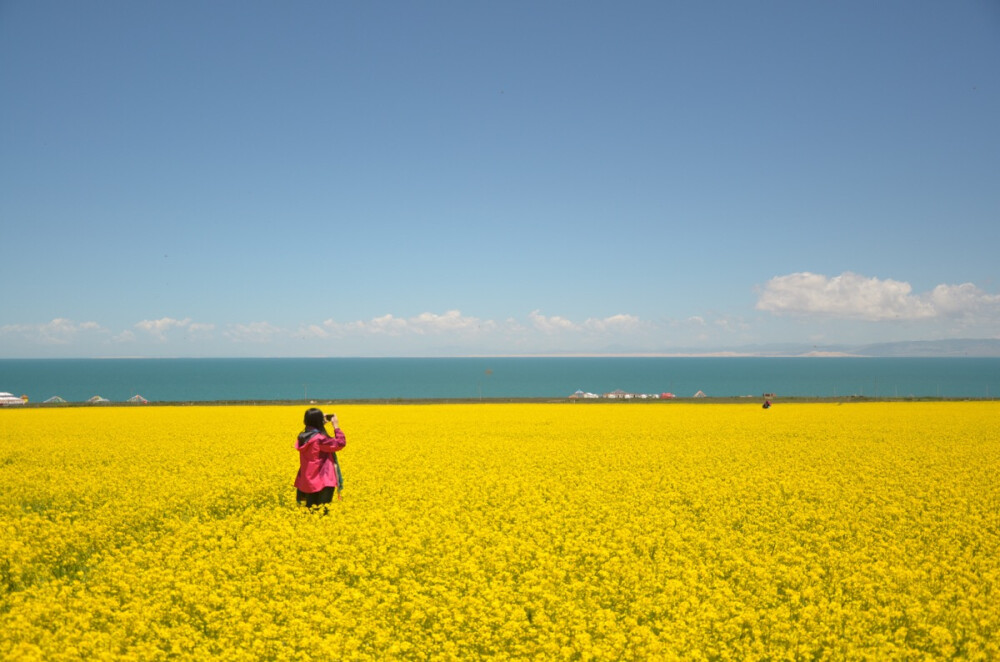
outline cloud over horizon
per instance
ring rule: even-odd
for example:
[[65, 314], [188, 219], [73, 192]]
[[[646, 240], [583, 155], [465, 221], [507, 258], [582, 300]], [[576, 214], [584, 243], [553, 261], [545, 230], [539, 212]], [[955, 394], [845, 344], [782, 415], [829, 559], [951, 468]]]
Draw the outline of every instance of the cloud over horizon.
[[[94, 348], [105, 347], [97, 355], [113, 355], [128, 351], [130, 355], [186, 354], [195, 340], [214, 349], [215, 355], [225, 355], [228, 347], [256, 345], [260, 350], [236, 350], [236, 352], [269, 350], [275, 354], [303, 352], [366, 354], [421, 354], [434, 351], [471, 353], [597, 350], [605, 343], [640, 337], [640, 332], [656, 332], [655, 326], [642, 322], [637, 315], [621, 313], [601, 318], [590, 317], [580, 321], [556, 315], [548, 316], [537, 310], [531, 311], [525, 318], [487, 319], [462, 314], [457, 308], [440, 313], [427, 311], [404, 318], [390, 313], [365, 320], [304, 322], [295, 327], [279, 326], [265, 320], [227, 323], [218, 327], [215, 323], [195, 322], [191, 317], [177, 318], [168, 316], [142, 320], [116, 332], [109, 331], [96, 322], [77, 323], [60, 317], [44, 324], [10, 324], [0, 327], [0, 335], [27, 347], [62, 346], [66, 352], [76, 343], [86, 353], [94, 354]], [[79, 337], [82, 331], [96, 331], [85, 338]]]
[[9, 356], [274, 356], [442, 356], [503, 354], [642, 353], [725, 351], [762, 344], [760, 340], [780, 328], [786, 335], [782, 342], [871, 342], [871, 323], [883, 326], [881, 341], [979, 337], [1000, 339], [1000, 298], [969, 283], [939, 285], [924, 293], [915, 293], [908, 282], [867, 277], [847, 271], [833, 278], [804, 271], [771, 278], [760, 290], [754, 307], [763, 314], [747, 316], [708, 311], [674, 319], [665, 317], [649, 320], [628, 312], [601, 317], [570, 318], [533, 309], [524, 316], [493, 319], [464, 314], [457, 309], [403, 316], [388, 313], [364, 320], [302, 320], [286, 326], [263, 320], [195, 323], [191, 317], [145, 319], [121, 329], [109, 329], [96, 321], [76, 322], [60, 316], [45, 323], [0, 325], [3, 353]]
[[449, 310], [442, 314], [424, 312], [410, 318], [403, 318], [388, 314], [368, 320], [359, 320], [347, 322], [341, 322], [331, 319], [324, 320], [322, 326], [310, 325], [312, 332], [320, 337], [327, 337], [321, 333], [341, 335], [351, 334], [399, 336], [405, 334], [414, 334], [418, 335], [448, 333], [475, 333], [492, 330], [497, 324], [491, 320], [482, 320], [476, 317], [464, 316], [457, 310]]
[[[168, 317], [164, 317], [156, 320], [143, 320], [135, 324], [134, 327], [146, 333], [159, 342], [166, 342], [168, 333], [171, 329], [181, 328], [194, 333], [201, 333], [213, 331], [216, 325], [193, 322], [189, 317], [180, 320]], [[129, 332], [125, 332], [117, 337], [123, 340], [134, 340], [135, 336]]]
[[908, 282], [863, 276], [848, 271], [832, 278], [808, 272], [798, 272], [773, 278], [766, 283], [756, 303], [756, 309], [777, 315], [814, 316], [872, 321], [903, 321], [926, 320], [945, 317], [996, 316], [1000, 311], [1000, 295], [992, 295], [969, 283], [955, 285], [941, 284], [924, 294], [914, 294]]
[[245, 324], [235, 324], [229, 325], [222, 335], [227, 339], [236, 343], [243, 343], [266, 344], [287, 334], [284, 330], [265, 321], [258, 321]]
[[15, 335], [41, 344], [60, 345], [70, 344], [83, 332], [106, 332], [97, 322], [89, 321], [80, 323], [64, 318], [55, 318], [49, 322], [38, 324], [9, 324], [0, 326], [0, 336]]

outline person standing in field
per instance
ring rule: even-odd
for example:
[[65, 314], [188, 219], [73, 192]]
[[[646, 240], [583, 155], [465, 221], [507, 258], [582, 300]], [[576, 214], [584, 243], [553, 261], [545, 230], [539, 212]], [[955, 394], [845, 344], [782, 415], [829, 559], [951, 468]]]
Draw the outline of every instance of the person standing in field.
[[[297, 501], [310, 508], [324, 505], [324, 513], [328, 512], [325, 504], [331, 503], [334, 493], [338, 495], [343, 486], [343, 479], [336, 453], [345, 447], [346, 439], [335, 414], [324, 416], [323, 412], [316, 408], [310, 408], [305, 412], [304, 419], [305, 428], [298, 436], [295, 446], [299, 453], [300, 467], [294, 483], [297, 493]], [[333, 427], [334, 433], [332, 437], [327, 434], [326, 425], [327, 421]]]

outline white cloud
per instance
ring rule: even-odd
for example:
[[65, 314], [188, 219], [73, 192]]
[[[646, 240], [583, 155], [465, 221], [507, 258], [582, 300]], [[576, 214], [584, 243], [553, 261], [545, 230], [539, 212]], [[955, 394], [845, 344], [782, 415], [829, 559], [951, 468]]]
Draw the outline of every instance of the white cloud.
[[231, 324], [223, 334], [229, 340], [240, 343], [245, 342], [249, 343], [264, 344], [271, 342], [276, 338], [284, 335], [284, 331], [280, 328], [273, 325], [268, 322], [253, 322], [246, 324]]
[[[37, 346], [48, 342], [60, 354], [119, 353], [158, 355], [176, 353], [181, 343], [184, 351], [220, 355], [267, 352], [273, 355], [321, 354], [366, 355], [425, 355], [560, 352], [645, 351], [692, 338], [691, 329], [705, 330], [715, 326], [712, 318], [692, 318], [682, 322], [641, 320], [637, 315], [621, 313], [605, 317], [573, 318], [543, 314], [539, 309], [518, 317], [483, 319], [453, 310], [425, 312], [407, 318], [388, 314], [366, 320], [313, 322], [308, 320], [286, 329], [265, 321], [219, 325], [171, 317], [143, 320], [114, 334], [93, 321], [78, 323], [59, 318], [43, 325], [14, 324], [0, 327], [0, 337], [7, 352], [31, 353], [26, 349], [16, 349], [16, 342]], [[966, 292], [939, 291], [939, 297], [953, 299]], [[668, 331], [680, 328], [680, 335]]]
[[996, 314], [1000, 308], [1000, 296], [988, 294], [970, 283], [958, 285], [938, 285], [930, 293], [914, 294], [910, 283], [888, 279], [869, 278], [849, 272], [830, 278], [823, 275], [801, 272], [773, 278], [765, 285], [756, 305], [757, 309], [782, 315], [817, 316], [875, 321], [896, 320], [918, 320], [945, 317], [959, 317], [987, 313]]
[[459, 310], [450, 310], [441, 315], [431, 313], [423, 313], [409, 320], [409, 325], [419, 333], [456, 332], [479, 331], [485, 326], [492, 327], [493, 322], [489, 321], [485, 322], [475, 317], [462, 316]]
[[500, 326], [505, 332], [513, 334], [522, 333], [526, 330], [526, 327], [513, 317], [508, 317]]
[[[590, 318], [581, 323], [559, 316], [546, 316], [535, 310], [528, 314], [530, 326], [525, 326], [515, 319], [509, 318], [501, 322], [463, 315], [457, 310], [451, 310], [441, 314], [427, 312], [408, 318], [402, 318], [389, 314], [366, 321], [339, 322], [329, 319], [323, 322], [321, 331], [340, 336], [351, 334], [400, 336], [405, 335], [457, 334], [472, 335], [482, 335], [498, 332], [509, 334], [522, 334], [533, 330], [548, 335], [566, 332], [575, 333], [585, 331], [601, 333], [627, 332], [636, 329], [640, 323], [639, 317], [627, 314], [619, 314], [603, 318]], [[302, 335], [310, 335], [303, 330]]]
[[361, 320], [343, 323], [330, 319], [323, 322], [323, 330], [339, 335], [352, 334], [399, 336], [405, 334], [421, 335], [447, 333], [475, 333], [492, 330], [496, 326], [495, 322], [462, 315], [459, 310], [451, 310], [441, 314], [427, 312], [408, 318], [401, 318], [388, 314], [365, 321]]
[[324, 339], [329, 337], [330, 333], [319, 325], [314, 324], [311, 324], [300, 327], [296, 335], [301, 338], [317, 338]]
[[612, 316], [601, 319], [595, 318], [590, 318], [585, 321], [583, 325], [587, 330], [600, 333], [619, 332], [628, 332], [637, 329], [640, 323], [639, 317], [626, 314], [617, 314]]
[[730, 336], [744, 333], [750, 330], [751, 326], [742, 317], [730, 315], [721, 315], [712, 319], [712, 325]]
[[407, 323], [405, 319], [394, 317], [391, 313], [365, 321], [361, 320], [344, 323], [337, 322], [331, 319], [324, 321], [323, 326], [331, 331], [340, 335], [347, 333], [358, 333], [364, 335], [400, 335], [406, 331]]
[[544, 316], [536, 309], [529, 314], [529, 319], [534, 329], [548, 335], [563, 333], [587, 332], [600, 334], [605, 333], [618, 333], [635, 331], [640, 325], [640, 319], [636, 316], [628, 314], [618, 314], [603, 318], [587, 318], [581, 324], [560, 316]]
[[938, 285], [927, 295], [927, 299], [939, 314], [953, 317], [958, 316], [975, 315], [981, 313], [1000, 313], [1000, 295], [991, 295], [981, 290], [971, 283], [965, 283], [958, 285]]
[[164, 317], [158, 320], [144, 320], [135, 324], [134, 327], [149, 334], [157, 340], [162, 341], [166, 341], [166, 334], [170, 329], [188, 326], [191, 322], [190, 318], [179, 320], [167, 317]]
[[390, 314], [385, 315], [374, 319], [368, 324], [368, 329], [375, 333], [386, 333], [392, 335], [396, 335], [405, 331], [407, 327], [407, 323], [405, 319], [397, 318]]
[[0, 326], [0, 335], [17, 335], [35, 343], [53, 345], [62, 345], [69, 344], [76, 340], [81, 333], [90, 332], [103, 332], [104, 330], [98, 323], [90, 321], [78, 323], [65, 318], [55, 318], [49, 322], [41, 324], [12, 324]]
[[537, 309], [529, 314], [529, 318], [534, 328], [547, 334], [569, 331], [576, 331], [581, 328], [575, 323], [565, 318], [558, 316], [553, 316], [549, 317], [542, 315]]
[[[197, 334], [203, 337], [215, 329], [215, 324], [192, 322], [191, 318], [177, 319], [164, 317], [157, 320], [143, 320], [135, 324], [134, 328], [144, 332], [158, 342], [166, 342], [168, 332], [173, 329], [183, 329], [189, 334]], [[119, 341], [131, 341], [135, 339], [134, 333], [127, 336], [123, 333], [114, 338]]]

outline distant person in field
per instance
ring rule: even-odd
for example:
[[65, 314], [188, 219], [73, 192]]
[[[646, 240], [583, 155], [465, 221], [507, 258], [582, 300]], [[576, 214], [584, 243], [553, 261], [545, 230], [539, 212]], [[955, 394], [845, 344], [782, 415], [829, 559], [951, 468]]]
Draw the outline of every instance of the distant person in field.
[[[327, 512], [326, 504], [331, 502], [335, 493], [340, 498], [339, 492], [343, 487], [343, 479], [336, 452], [344, 448], [346, 444], [346, 438], [335, 414], [325, 416], [322, 411], [316, 408], [310, 408], [305, 412], [304, 419], [305, 429], [299, 433], [295, 447], [299, 453], [300, 467], [294, 483], [297, 491], [297, 501], [311, 509], [323, 505], [323, 513]], [[326, 428], [328, 422], [333, 428], [333, 436], [328, 436]]]

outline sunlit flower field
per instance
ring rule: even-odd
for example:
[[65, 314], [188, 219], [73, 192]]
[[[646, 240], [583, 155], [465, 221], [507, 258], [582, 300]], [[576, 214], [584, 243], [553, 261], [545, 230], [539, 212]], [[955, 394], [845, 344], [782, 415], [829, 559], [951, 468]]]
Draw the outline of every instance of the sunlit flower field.
[[594, 403], [558, 404], [346, 405], [334, 407], [349, 442], [340, 455], [347, 488], [326, 517], [301, 511], [294, 502], [295, 439], [304, 407], [135, 407], [1, 410], [0, 419], [0, 658], [17, 660], [166, 659], [282, 660], [496, 659], [1000, 659], [1000, 403], [776, 404]]

